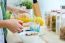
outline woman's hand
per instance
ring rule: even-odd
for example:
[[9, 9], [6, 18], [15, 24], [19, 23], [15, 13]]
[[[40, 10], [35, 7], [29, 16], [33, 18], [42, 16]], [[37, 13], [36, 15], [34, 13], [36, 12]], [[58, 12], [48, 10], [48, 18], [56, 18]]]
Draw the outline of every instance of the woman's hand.
[[10, 20], [5, 20], [6, 26], [8, 29], [14, 33], [17, 32], [21, 32], [22, 30], [22, 24], [23, 22], [19, 20], [13, 19], [8, 19]]

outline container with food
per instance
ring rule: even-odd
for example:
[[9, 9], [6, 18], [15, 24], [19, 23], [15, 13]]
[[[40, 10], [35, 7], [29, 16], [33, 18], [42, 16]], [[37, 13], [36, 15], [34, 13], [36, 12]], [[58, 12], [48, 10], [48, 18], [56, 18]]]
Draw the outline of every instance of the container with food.
[[51, 30], [51, 17], [50, 12], [48, 12], [45, 14], [46, 16], [45, 20], [46, 18], [46, 22], [45, 22], [47, 26], [48, 29]]
[[65, 40], [65, 16], [64, 18], [65, 14], [62, 14], [61, 23], [60, 34], [60, 39]]
[[60, 39], [65, 40], [65, 27], [61, 27], [60, 32]]
[[47, 23], [46, 21], [47, 24], [47, 27], [51, 30], [55, 32], [56, 30], [56, 15], [57, 13], [52, 11], [50, 12], [49, 12], [46, 19], [47, 19]]
[[57, 11], [52, 11], [48, 13], [46, 18], [46, 22], [47, 26], [50, 30], [54, 32], [58, 32], [60, 26], [60, 22], [61, 16], [60, 15], [61, 13]]

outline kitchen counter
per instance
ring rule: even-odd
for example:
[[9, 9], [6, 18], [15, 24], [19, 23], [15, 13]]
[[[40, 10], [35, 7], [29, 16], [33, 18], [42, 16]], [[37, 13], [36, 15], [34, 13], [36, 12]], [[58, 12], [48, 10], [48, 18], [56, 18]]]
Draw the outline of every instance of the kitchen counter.
[[65, 41], [64, 41], [60, 39], [60, 35], [59, 35], [54, 32], [50, 31], [49, 32], [47, 28], [43, 28], [43, 35], [41, 35], [41, 38], [45, 40], [49, 43], [65, 43]]
[[[41, 29], [39, 35], [33, 36], [23, 36], [22, 34], [21, 38], [19, 35], [18, 37], [16, 33], [16, 35], [11, 33], [10, 30], [8, 36], [7, 37], [8, 43], [16, 43], [21, 42], [22, 43], [22, 42], [27, 43], [65, 43], [65, 41], [62, 40], [58, 37], [60, 36], [56, 34], [56, 33], [48, 31], [46, 27], [41, 27]], [[18, 41], [19, 42], [17, 42], [17, 41]]]

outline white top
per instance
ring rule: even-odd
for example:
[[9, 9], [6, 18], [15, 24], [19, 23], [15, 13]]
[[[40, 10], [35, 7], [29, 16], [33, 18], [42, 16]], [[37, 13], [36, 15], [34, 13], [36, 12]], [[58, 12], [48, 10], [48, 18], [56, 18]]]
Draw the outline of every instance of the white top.
[[[0, 28], [0, 43], [4, 43], [4, 35], [3, 30], [4, 29]], [[3, 19], [1, 7], [0, 8], [0, 20], [2, 20]]]

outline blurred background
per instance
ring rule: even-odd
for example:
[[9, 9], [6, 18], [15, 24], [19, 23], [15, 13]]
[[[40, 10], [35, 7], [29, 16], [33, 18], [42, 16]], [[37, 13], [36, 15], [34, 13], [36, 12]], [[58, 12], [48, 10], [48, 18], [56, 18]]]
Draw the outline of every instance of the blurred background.
[[[39, 32], [41, 30], [42, 31], [41, 34], [45, 34], [43, 35], [45, 40], [49, 42], [49, 43], [57, 43], [58, 42], [58, 43], [65, 43], [64, 41], [60, 41], [60, 39], [62, 39], [65, 40], [65, 35], [64, 34], [65, 34], [65, 32], [64, 33], [62, 32], [63, 31], [63, 29], [65, 29], [65, 28], [62, 28], [62, 27], [65, 27], [65, 23], [64, 22], [65, 22], [65, 17], [64, 16], [65, 16], [65, 0], [38, 0], [39, 8], [40, 8], [41, 15], [42, 17], [36, 17], [34, 13], [33, 6], [34, 3], [33, 3], [33, 0], [7, 0], [7, 11], [6, 11], [6, 17], [7, 17], [7, 19], [18, 19], [18, 20], [22, 20], [24, 22], [24, 27], [27, 24], [27, 26], [26, 27], [30, 27], [33, 28], [33, 30], [35, 30], [36, 32]], [[18, 36], [15, 37], [15, 35], [14, 35], [8, 30], [7, 41], [8, 41], [8, 43], [16, 43], [16, 41], [22, 41], [22, 40], [20, 40], [20, 38]], [[40, 30], [35, 30], [35, 27], [37, 27], [38, 26], [38, 28], [36, 28], [36, 29], [40, 29]], [[30, 26], [31, 24], [30, 22], [33, 22], [32, 26]], [[41, 29], [39, 28], [40, 25]], [[24, 38], [27, 38], [27, 37], [24, 37]], [[0, 2], [2, 1], [0, 0]], [[26, 28], [27, 30], [28, 28]], [[18, 38], [16, 39], [16, 37]], [[13, 39], [12, 41], [11, 39]], [[29, 41], [28, 39], [27, 41]], [[54, 40], [56, 40], [55, 42]], [[37, 13], [38, 14], [39, 12]], [[61, 33], [59, 34], [59, 33]], [[59, 38], [60, 37], [60, 39]], [[53, 39], [55, 39], [53, 40]], [[45, 30], [44, 29], [45, 29]], [[46, 30], [47, 29], [47, 30]], [[43, 31], [44, 30], [44, 31]], [[51, 31], [52, 31], [52, 32]], [[63, 34], [62, 33], [63, 33]], [[44, 35], [45, 35], [45, 36]], [[60, 36], [59, 36], [60, 35]], [[42, 37], [43, 38], [43, 37]], [[56, 39], [57, 39], [57, 40]], [[53, 40], [53, 41], [52, 41]]]

